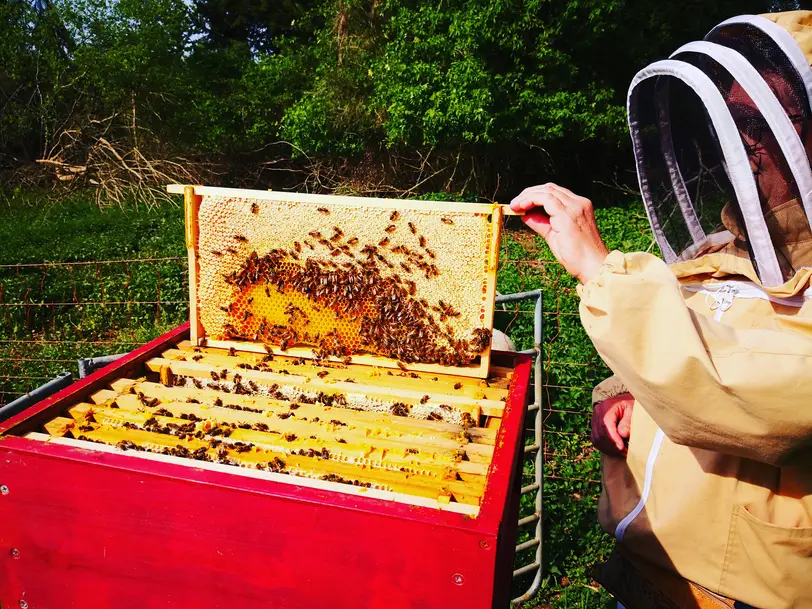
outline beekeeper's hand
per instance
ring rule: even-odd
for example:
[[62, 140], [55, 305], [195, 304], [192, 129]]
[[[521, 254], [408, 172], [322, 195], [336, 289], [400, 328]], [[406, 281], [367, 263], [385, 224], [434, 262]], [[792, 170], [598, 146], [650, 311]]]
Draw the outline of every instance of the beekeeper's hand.
[[601, 239], [596, 223], [591, 201], [555, 184], [550, 183], [528, 188], [510, 202], [511, 209], [518, 212], [525, 212], [521, 220], [546, 240], [553, 254], [569, 273], [576, 277], [582, 283], [589, 281], [598, 271], [609, 252]]
[[628, 392], [597, 403], [594, 407], [591, 425], [591, 441], [596, 448], [605, 454], [611, 456], [625, 456], [627, 452], [627, 441], [630, 437], [632, 413], [635, 399]]

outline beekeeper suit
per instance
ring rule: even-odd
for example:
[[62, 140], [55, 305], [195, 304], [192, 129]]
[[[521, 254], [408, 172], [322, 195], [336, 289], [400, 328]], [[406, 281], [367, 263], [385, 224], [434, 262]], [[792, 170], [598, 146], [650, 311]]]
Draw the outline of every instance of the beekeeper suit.
[[[580, 279], [581, 321], [603, 359], [616, 375], [595, 389], [593, 403], [627, 392], [635, 397], [626, 457], [604, 456], [599, 517], [602, 526], [618, 540], [625, 567], [605, 571], [600, 579], [628, 608], [733, 606], [733, 601], [761, 609], [812, 608], [812, 261], [812, 172], [809, 159], [812, 148], [812, 11], [732, 18], [712, 30], [702, 41], [685, 44], [670, 57], [640, 70], [631, 84], [628, 99], [629, 122], [641, 191], [653, 232], [665, 260], [646, 253], [602, 253], [597, 269], [587, 271], [581, 261], [595, 256], [589, 236], [579, 237], [593, 216], [588, 202], [552, 184], [527, 190], [510, 205], [529, 214], [542, 206], [546, 214], [524, 220], [543, 235], [564, 265]], [[666, 595], [637, 586], [631, 571], [640, 572]], [[672, 581], [660, 587], [661, 576]]]
[[692, 42], [636, 74], [628, 98], [629, 121], [640, 185], [650, 222], [666, 263], [648, 254], [611, 252], [599, 273], [580, 289], [582, 323], [599, 352], [616, 376], [595, 389], [593, 402], [628, 390], [636, 400], [626, 458], [604, 457], [599, 519], [604, 528], [615, 536], [631, 561], [673, 572], [706, 591], [762, 609], [812, 608], [812, 267], [812, 173], [809, 160], [812, 149], [812, 12], [733, 17], [712, 30], [702, 42]]

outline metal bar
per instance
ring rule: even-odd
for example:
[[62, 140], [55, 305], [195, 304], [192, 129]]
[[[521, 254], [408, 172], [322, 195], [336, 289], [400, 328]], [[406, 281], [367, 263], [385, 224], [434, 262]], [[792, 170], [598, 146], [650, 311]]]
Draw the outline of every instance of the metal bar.
[[540, 544], [540, 540], [536, 538], [533, 538], [516, 546], [515, 550], [517, 553], [531, 548], [535, 547]]
[[61, 390], [69, 385], [74, 381], [71, 372], [61, 372], [57, 377], [28, 393], [5, 405], [0, 408], [0, 421], [3, 421]]
[[[534, 570], [539, 569], [540, 573], [540, 566], [541, 566], [539, 562], [534, 562], [529, 565], [527, 565], [518, 569], [514, 570], [513, 575], [514, 578], [521, 576]], [[514, 604], [523, 602], [529, 598], [532, 594], [524, 598], [526, 594], [519, 598], [512, 601]], [[535, 591], [532, 593], [535, 594]]]
[[79, 379], [84, 378], [96, 370], [105, 366], [125, 356], [126, 352], [122, 354], [118, 354], [102, 356], [94, 358], [87, 358], [79, 359], [78, 361]]
[[535, 522], [534, 536], [529, 540], [517, 546], [516, 552], [536, 547], [534, 562], [514, 570], [513, 579], [535, 571], [535, 576], [530, 586], [524, 593], [511, 601], [515, 605], [523, 603], [534, 596], [541, 587], [543, 544], [542, 529], [543, 477], [543, 451], [539, 449], [544, 445], [542, 419], [541, 415], [543, 395], [542, 391], [543, 377], [542, 354], [543, 336], [543, 290], [534, 290], [526, 292], [498, 296], [496, 302], [501, 304], [523, 300], [535, 299], [535, 305], [533, 310], [534, 322], [534, 344], [532, 349], [523, 351], [523, 353], [535, 354], [533, 403], [527, 407], [527, 416], [533, 416], [532, 443], [524, 448], [525, 455], [535, 452], [533, 483], [521, 488], [522, 495], [535, 492], [535, 514], [519, 519], [519, 527]]
[[519, 526], [523, 526], [531, 523], [536, 521], [540, 519], [540, 515], [538, 512], [534, 514], [526, 517], [519, 520]]
[[532, 298], [536, 299], [540, 298], [542, 294], [542, 290], [536, 290], [496, 296], [496, 304], [500, 304], [522, 300], [526, 300]]

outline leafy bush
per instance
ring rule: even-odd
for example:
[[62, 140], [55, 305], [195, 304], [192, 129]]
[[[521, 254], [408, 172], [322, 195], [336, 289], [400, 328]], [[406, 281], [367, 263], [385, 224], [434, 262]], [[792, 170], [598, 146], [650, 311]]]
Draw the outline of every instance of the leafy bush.
[[[586, 1], [460, 0], [309, 0], [305, 2], [226, 3], [221, 0], [59, 0], [33, 4], [28, 0], [8, 0], [0, 8], [4, 36], [0, 41], [0, 163], [7, 184], [57, 179], [57, 184], [93, 184], [103, 181], [92, 175], [100, 144], [117, 163], [106, 142], [125, 160], [134, 179], [152, 159], [197, 164], [208, 180], [222, 179], [232, 186], [274, 182], [275, 187], [302, 183], [302, 173], [336, 174], [329, 180], [315, 180], [314, 187], [331, 189], [352, 177], [360, 190], [414, 194], [430, 190], [495, 198], [551, 177], [588, 191], [621, 175], [621, 182], [632, 176], [624, 118], [625, 92], [633, 73], [732, 14], [765, 12], [775, 3], [764, 0], [661, 2], [654, 7], [639, 0]], [[136, 162], [126, 156], [136, 152], [145, 158]]]

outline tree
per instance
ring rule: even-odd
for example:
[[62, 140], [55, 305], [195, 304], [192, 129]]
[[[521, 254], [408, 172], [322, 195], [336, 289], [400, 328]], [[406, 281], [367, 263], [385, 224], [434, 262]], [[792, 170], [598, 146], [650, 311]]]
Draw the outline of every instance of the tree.
[[293, 38], [303, 43], [312, 33], [312, 28], [306, 24], [308, 12], [320, 3], [316, 0], [195, 0], [195, 6], [198, 16], [209, 42], [217, 48], [224, 48], [235, 42], [247, 43], [251, 49], [261, 52], [274, 52], [279, 50], [281, 38]]

